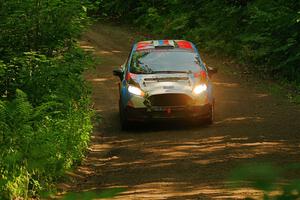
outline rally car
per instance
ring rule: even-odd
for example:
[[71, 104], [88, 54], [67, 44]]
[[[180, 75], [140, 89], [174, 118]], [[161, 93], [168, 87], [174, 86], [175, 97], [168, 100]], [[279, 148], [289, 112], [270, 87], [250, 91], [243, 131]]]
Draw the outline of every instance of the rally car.
[[113, 75], [120, 77], [119, 90], [120, 91], [119, 106], [120, 120], [122, 129], [129, 129], [129, 124], [135, 121], [183, 119], [193, 118], [209, 124], [213, 123], [214, 107], [214, 98], [212, 92], [212, 84], [210, 79], [212, 74], [216, 73], [217, 69], [206, 67], [201, 59], [198, 51], [193, 43], [183, 40], [154, 40], [150, 41], [142, 41], [134, 44], [130, 54], [125, 63], [120, 68], [113, 71]]

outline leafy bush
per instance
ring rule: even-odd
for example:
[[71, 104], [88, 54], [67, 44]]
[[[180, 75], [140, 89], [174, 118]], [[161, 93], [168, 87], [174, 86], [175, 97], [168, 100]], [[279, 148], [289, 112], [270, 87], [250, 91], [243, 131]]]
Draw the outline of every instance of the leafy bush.
[[80, 162], [88, 145], [90, 133], [92, 129], [91, 118], [93, 113], [90, 107], [90, 93], [82, 74], [84, 70], [93, 64], [91, 57], [78, 48], [74, 38], [78, 36], [88, 21], [86, 14], [86, 4], [80, 0], [68, 0], [64, 1], [56, 0], [51, 1], [45, 0], [21, 0], [0, 1], [0, 132], [0, 199], [26, 198], [33, 196], [39, 196], [43, 191], [47, 191], [55, 181], [76, 163]]
[[[84, 53], [73, 50], [76, 52], [67, 52], [63, 58], [58, 58], [48, 59], [44, 56], [31, 53], [17, 60], [21, 69], [25, 69], [16, 80], [21, 81], [12, 85], [15, 87], [20, 86], [28, 95], [17, 88], [14, 97], [9, 100], [0, 100], [0, 170], [2, 175], [0, 187], [3, 193], [2, 198], [27, 197], [28, 193], [33, 196], [39, 191], [48, 189], [48, 184], [54, 181], [59, 177], [76, 162], [81, 160], [84, 152], [87, 147], [92, 126], [90, 120], [92, 113], [90, 109], [89, 92], [85, 85], [81, 74], [85, 64], [87, 64], [82, 57]], [[33, 66], [32, 63], [40, 69], [29, 72], [28, 67]]]
[[[238, 167], [232, 171], [230, 179], [233, 184], [232, 186], [236, 187], [240, 187], [241, 184], [245, 185], [245, 182], [252, 187], [259, 190], [263, 192], [263, 199], [266, 200], [272, 199], [277, 200], [295, 200], [300, 198], [300, 180], [290, 180], [284, 183], [280, 183], [280, 180], [283, 180], [285, 172], [299, 170], [299, 165], [297, 164], [288, 165], [283, 168], [267, 163], [249, 163], [251, 164], [243, 165]], [[249, 197], [245, 199], [251, 200], [256, 198]]]

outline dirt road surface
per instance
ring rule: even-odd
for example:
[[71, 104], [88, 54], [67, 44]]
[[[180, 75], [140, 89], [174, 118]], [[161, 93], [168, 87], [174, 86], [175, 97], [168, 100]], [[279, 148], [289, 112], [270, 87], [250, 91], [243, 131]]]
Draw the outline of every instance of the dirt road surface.
[[[126, 190], [114, 199], [224, 199], [238, 199], [262, 194], [257, 191], [246, 186], [234, 189], [227, 186], [229, 173], [236, 167], [242, 164], [252, 162], [271, 162], [278, 166], [285, 166], [292, 163], [300, 162], [300, 107], [289, 103], [283, 98], [273, 96], [258, 89], [241, 79], [227, 73], [228, 63], [206, 55], [202, 56], [204, 61], [210, 66], [219, 67], [219, 73], [213, 77], [216, 101], [216, 119], [214, 124], [210, 126], [197, 126], [186, 123], [178, 124], [179, 123], [145, 125], [128, 132], [121, 132], [118, 117], [118, 91], [117, 87], [118, 79], [112, 75], [112, 70], [123, 64], [128, 54], [135, 36], [128, 30], [116, 26], [104, 24], [96, 24], [86, 33], [81, 42], [83, 48], [94, 50], [96, 55], [101, 58], [101, 62], [96, 69], [88, 72], [87, 79], [92, 83], [94, 107], [103, 118], [102, 122], [94, 131], [89, 153], [81, 166], [68, 176], [70, 180], [58, 186], [66, 191], [74, 191], [101, 190], [118, 187], [126, 188]], [[287, 179], [300, 178], [297, 172], [291, 172], [287, 174]]]

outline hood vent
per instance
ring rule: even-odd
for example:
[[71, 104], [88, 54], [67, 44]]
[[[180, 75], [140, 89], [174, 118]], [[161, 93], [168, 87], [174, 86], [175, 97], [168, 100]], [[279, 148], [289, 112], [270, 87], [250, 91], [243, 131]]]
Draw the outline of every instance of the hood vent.
[[145, 78], [144, 81], [146, 81], [147, 83], [147, 81], [151, 82], [155, 81], [160, 82], [174, 82], [184, 80], [189, 80], [189, 78], [187, 77], [162, 77], [158, 78]]

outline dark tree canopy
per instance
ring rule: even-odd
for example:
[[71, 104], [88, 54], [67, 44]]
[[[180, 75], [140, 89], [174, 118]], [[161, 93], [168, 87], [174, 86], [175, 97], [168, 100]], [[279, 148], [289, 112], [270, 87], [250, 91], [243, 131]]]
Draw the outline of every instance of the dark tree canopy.
[[276, 0], [272, 1], [266, 0], [165, 0], [154, 0], [150, 1], [136, 0], [123, 1], [121, 0], [102, 0], [100, 4], [100, 13], [104, 13], [113, 18], [118, 18], [127, 22], [132, 23], [158, 34], [171, 38], [183, 38], [191, 39], [203, 48], [216, 52], [223, 53], [233, 56], [244, 62], [253, 64], [253, 69], [267, 74], [271, 76], [300, 82], [300, 1], [296, 0]]

